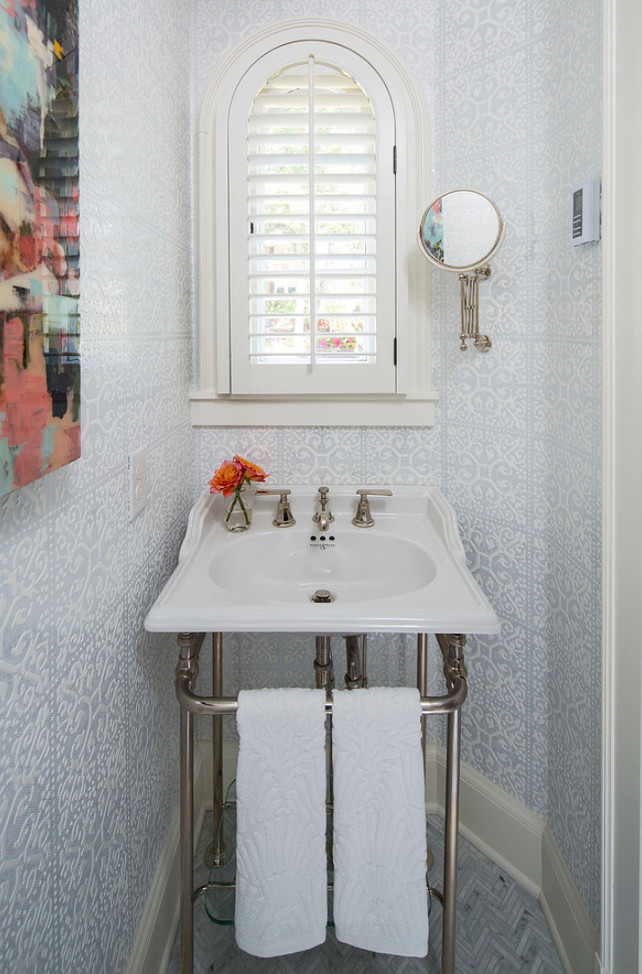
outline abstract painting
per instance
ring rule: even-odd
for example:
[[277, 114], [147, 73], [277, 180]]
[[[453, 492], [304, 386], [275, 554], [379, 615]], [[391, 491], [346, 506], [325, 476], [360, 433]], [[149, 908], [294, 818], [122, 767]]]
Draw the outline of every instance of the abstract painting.
[[79, 251], [78, 66], [77, 0], [0, 0], [0, 497], [80, 457]]

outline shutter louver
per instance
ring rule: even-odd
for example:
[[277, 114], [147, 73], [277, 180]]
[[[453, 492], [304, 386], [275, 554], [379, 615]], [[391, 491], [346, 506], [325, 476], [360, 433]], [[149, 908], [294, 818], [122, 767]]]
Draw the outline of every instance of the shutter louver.
[[362, 87], [346, 73], [310, 57], [307, 63], [293, 65], [273, 75], [257, 94], [251, 108], [247, 140], [248, 168], [248, 197], [249, 359], [255, 365], [374, 364], [377, 354], [376, 321], [376, 216], [375, 121], [372, 106]]

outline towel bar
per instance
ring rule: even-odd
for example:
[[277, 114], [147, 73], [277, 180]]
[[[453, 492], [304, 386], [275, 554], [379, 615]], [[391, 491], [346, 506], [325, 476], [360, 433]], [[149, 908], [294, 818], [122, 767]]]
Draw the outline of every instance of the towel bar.
[[[213, 716], [220, 716], [236, 714], [238, 707], [238, 699], [234, 697], [201, 697], [193, 693], [190, 688], [192, 679], [187, 671], [178, 669], [176, 676], [175, 690], [178, 701], [182, 707], [194, 714], [209, 714]], [[421, 697], [421, 703], [422, 715], [451, 713], [460, 708], [466, 698], [467, 690], [467, 682], [464, 676], [456, 678], [453, 689], [445, 696]], [[327, 699], [325, 705], [326, 714], [332, 714], [332, 699]]]
[[[179, 658], [176, 670], [175, 689], [180, 709], [180, 974], [193, 974], [193, 902], [206, 889], [193, 890], [193, 774], [194, 714], [210, 714], [217, 725], [214, 744], [214, 816], [220, 815], [221, 751], [220, 717], [237, 712], [238, 698], [221, 696], [221, 633], [213, 633], [214, 696], [201, 696], [196, 691], [200, 651], [205, 633], [182, 633], [178, 635]], [[457, 861], [459, 815], [459, 780], [461, 733], [461, 708], [467, 696], [467, 676], [463, 653], [467, 637], [457, 634], [436, 636], [443, 658], [447, 693], [441, 696], [426, 695], [427, 673], [427, 633], [417, 633], [417, 685], [420, 692], [422, 715], [445, 714], [447, 718], [446, 771], [443, 891], [430, 890], [443, 905], [441, 974], [454, 974]], [[332, 713], [332, 702], [329, 696], [326, 701], [326, 713]]]

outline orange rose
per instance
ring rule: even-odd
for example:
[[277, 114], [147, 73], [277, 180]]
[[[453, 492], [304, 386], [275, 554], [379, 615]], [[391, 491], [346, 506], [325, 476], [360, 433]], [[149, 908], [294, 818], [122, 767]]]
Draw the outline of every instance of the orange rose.
[[250, 481], [260, 482], [264, 482], [270, 474], [266, 474], [260, 467], [237, 455], [235, 455], [232, 461], [242, 465], [244, 472], [244, 478]]
[[223, 493], [223, 497], [227, 497], [243, 484], [245, 477], [244, 467], [235, 459], [232, 461], [224, 461], [218, 470], [216, 470], [211, 480], [209, 481], [210, 493]]

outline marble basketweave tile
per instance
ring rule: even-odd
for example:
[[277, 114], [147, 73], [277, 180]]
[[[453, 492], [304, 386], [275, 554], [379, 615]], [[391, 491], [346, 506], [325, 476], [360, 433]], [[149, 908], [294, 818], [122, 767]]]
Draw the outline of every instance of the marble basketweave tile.
[[[505, 871], [487, 859], [464, 838], [460, 838], [458, 861], [458, 914], [456, 960], [458, 974], [498, 974], [510, 970], [518, 974], [562, 974], [563, 969], [537, 900], [515, 882], [507, 878]], [[194, 910], [194, 964], [196, 972], [216, 971], [221, 974], [283, 974], [287, 969], [302, 974], [342, 971], [348, 974], [436, 974], [440, 970], [441, 928], [441, 911], [431, 909], [428, 957], [423, 958], [405, 958], [362, 951], [337, 941], [332, 927], [328, 927], [325, 941], [313, 949], [284, 957], [258, 958], [245, 954], [236, 946], [233, 926], [213, 925], [200, 903]], [[431, 814], [427, 821], [427, 840], [435, 858], [429, 881], [440, 887], [443, 868], [443, 819]], [[203, 861], [211, 833], [211, 815], [207, 812], [194, 858], [196, 884], [207, 881], [207, 871]], [[168, 974], [179, 974], [179, 945], [177, 936], [169, 961]]]

